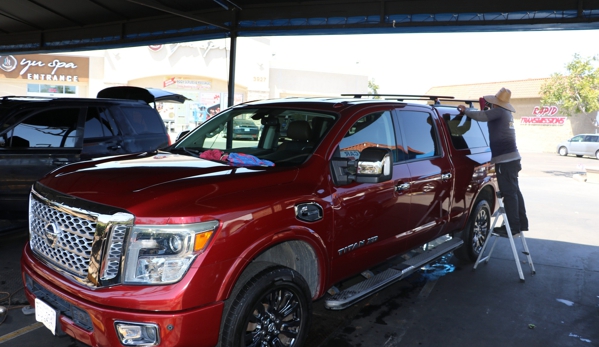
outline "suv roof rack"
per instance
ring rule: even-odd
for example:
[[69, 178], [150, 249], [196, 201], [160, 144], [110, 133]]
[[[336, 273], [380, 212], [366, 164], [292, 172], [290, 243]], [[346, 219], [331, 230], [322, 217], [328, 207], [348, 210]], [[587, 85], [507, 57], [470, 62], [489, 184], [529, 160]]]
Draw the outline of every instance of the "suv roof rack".
[[355, 98], [361, 98], [365, 96], [377, 97], [375, 96], [383, 97], [387, 97], [387, 99], [402, 100], [425, 100], [448, 99], [454, 99], [454, 97], [452, 96], [425, 95], [420, 95], [400, 94], [341, 94], [341, 96], [352, 96]]
[[439, 99], [435, 100], [435, 105], [440, 105], [442, 101], [451, 102], [460, 102], [468, 104], [469, 108], [473, 108], [473, 104], [476, 102], [479, 102], [479, 100], [465, 99], [456, 99], [452, 98], [450, 99]]

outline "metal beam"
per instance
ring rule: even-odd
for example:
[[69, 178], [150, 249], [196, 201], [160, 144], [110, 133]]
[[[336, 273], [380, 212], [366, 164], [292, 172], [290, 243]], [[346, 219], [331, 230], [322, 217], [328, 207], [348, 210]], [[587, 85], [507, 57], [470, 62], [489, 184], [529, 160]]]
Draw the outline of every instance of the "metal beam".
[[185, 13], [162, 5], [154, 1], [150, 0], [126, 0], [126, 1], [154, 9], [174, 15], [180, 17], [188, 19], [206, 24], [220, 28], [228, 31], [230, 30], [228, 27], [210, 22], [210, 21], [198, 16], [190, 14]]

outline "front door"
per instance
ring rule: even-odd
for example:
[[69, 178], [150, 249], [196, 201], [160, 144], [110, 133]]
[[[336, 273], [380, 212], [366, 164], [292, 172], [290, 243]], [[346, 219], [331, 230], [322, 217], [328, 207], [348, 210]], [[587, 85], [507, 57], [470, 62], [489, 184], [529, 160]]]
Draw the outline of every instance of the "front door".
[[401, 234], [410, 228], [410, 191], [408, 183], [410, 176], [407, 164], [400, 160], [394, 127], [390, 111], [371, 112], [354, 123], [339, 144], [339, 157], [358, 159], [361, 151], [368, 147], [382, 147], [392, 149], [394, 156], [393, 177], [390, 181], [379, 183], [352, 183], [334, 188], [334, 200], [335, 222], [333, 264], [333, 283], [354, 274], [359, 269], [366, 269], [398, 253], [396, 235]]
[[4, 211], [27, 211], [28, 196], [33, 183], [51, 171], [61, 166], [78, 161], [81, 153], [82, 133], [79, 123], [81, 108], [71, 108], [58, 108], [46, 109], [40, 112], [13, 117], [1, 126], [4, 130], [0, 133], [0, 206]]

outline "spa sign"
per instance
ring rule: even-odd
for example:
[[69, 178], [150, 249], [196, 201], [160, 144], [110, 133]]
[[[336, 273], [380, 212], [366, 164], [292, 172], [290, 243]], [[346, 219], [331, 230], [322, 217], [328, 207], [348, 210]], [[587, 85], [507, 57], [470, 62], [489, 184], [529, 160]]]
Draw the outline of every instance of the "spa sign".
[[523, 117], [521, 119], [521, 124], [526, 125], [556, 125], [560, 126], [565, 124], [566, 117], [555, 116], [558, 112], [558, 106], [535, 106], [532, 112], [533, 116]]
[[52, 55], [2, 55], [0, 58], [0, 78], [15, 79], [21, 79], [35, 81], [64, 82], [87, 82], [89, 77], [89, 58]]

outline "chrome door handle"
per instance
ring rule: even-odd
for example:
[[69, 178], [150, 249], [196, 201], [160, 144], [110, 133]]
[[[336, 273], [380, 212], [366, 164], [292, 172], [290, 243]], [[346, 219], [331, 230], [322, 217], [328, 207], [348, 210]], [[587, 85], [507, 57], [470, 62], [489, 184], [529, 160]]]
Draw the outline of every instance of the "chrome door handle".
[[447, 180], [451, 179], [452, 178], [452, 174], [450, 173], [446, 173], [441, 175], [441, 179], [446, 181]]
[[396, 185], [395, 190], [398, 192], [407, 190], [412, 186], [408, 183], [404, 183]]

